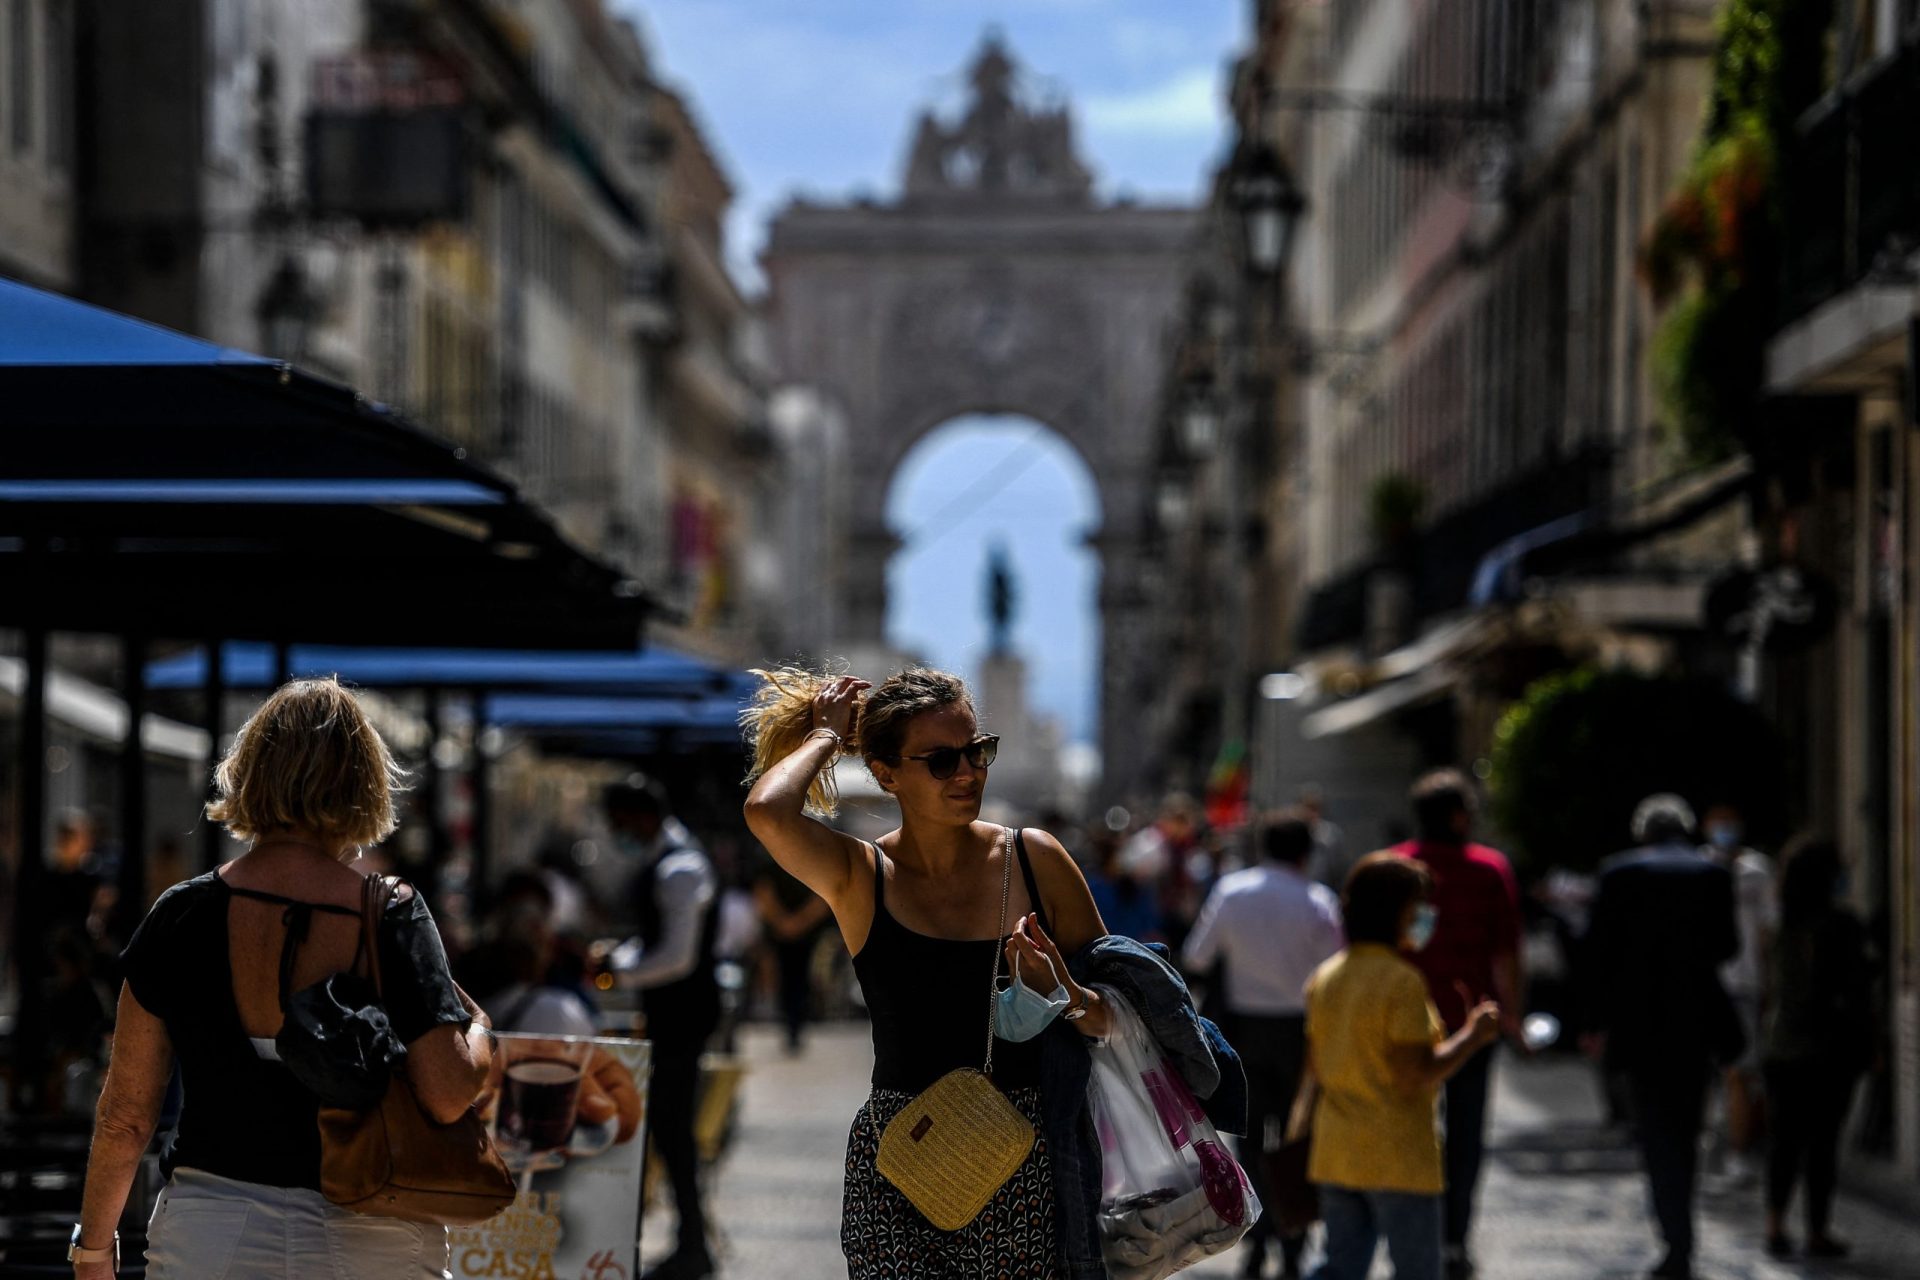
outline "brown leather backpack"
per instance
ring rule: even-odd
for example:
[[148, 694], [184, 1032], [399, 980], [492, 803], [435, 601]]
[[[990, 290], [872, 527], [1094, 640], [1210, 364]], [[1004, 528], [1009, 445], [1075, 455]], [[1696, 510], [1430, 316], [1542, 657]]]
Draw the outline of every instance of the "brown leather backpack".
[[[367, 1111], [322, 1106], [317, 1116], [321, 1141], [320, 1190], [330, 1202], [355, 1212], [441, 1226], [473, 1225], [492, 1217], [512, 1204], [516, 1185], [473, 1106], [451, 1124], [438, 1124], [423, 1110], [403, 1070], [395, 1070], [380, 1104]], [[384, 1002], [378, 941], [380, 922], [398, 883], [394, 878], [368, 876], [362, 898], [363, 947], [375, 991]]]

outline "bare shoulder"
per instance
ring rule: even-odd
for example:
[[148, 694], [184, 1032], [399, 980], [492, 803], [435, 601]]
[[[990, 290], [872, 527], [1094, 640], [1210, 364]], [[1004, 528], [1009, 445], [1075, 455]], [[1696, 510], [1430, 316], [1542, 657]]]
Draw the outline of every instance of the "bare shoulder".
[[1024, 828], [1020, 834], [1036, 877], [1046, 884], [1084, 884], [1084, 877], [1072, 856], [1060, 841], [1049, 832], [1038, 828]]

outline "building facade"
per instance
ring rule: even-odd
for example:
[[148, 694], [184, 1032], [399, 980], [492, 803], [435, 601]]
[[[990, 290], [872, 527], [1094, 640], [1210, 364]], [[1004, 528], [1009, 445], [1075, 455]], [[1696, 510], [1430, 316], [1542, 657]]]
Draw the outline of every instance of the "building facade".
[[0, 275], [56, 290], [70, 287], [73, 278], [76, 173], [74, 119], [75, 36], [72, 6], [59, 0], [12, 0], [0, 10]]
[[653, 585], [671, 576], [666, 418], [676, 410], [665, 372], [678, 331], [667, 290], [673, 216], [695, 174], [666, 160], [676, 121], [636, 31], [601, 3], [507, 0], [470, 4], [385, 0], [334, 6], [201, 0], [95, 21], [88, 43], [90, 180], [79, 215], [85, 268], [76, 284], [88, 299], [220, 341], [292, 359], [383, 399], [515, 479], [575, 539]]
[[1768, 646], [1758, 664], [1762, 700], [1791, 746], [1796, 812], [1805, 826], [1836, 839], [1852, 864], [1852, 900], [1869, 926], [1883, 974], [1876, 996], [1884, 1015], [1884, 1050], [1857, 1103], [1854, 1174], [1891, 1180], [1911, 1196], [1920, 1185], [1920, 889], [1920, 598], [1911, 575], [1920, 557], [1920, 449], [1913, 443], [1920, 413], [1920, 198], [1910, 131], [1920, 102], [1920, 3], [1896, 2], [1842, 6], [1830, 37], [1825, 92], [1796, 123], [1785, 153], [1787, 239], [1779, 311], [1766, 355], [1767, 412], [1752, 447], [1767, 462], [1762, 565], [1828, 587], [1836, 602], [1832, 623], [1801, 645]]
[[[1306, 208], [1295, 230], [1277, 329], [1276, 463], [1265, 498], [1290, 570], [1289, 669], [1307, 679], [1268, 683], [1254, 715], [1256, 797], [1270, 803], [1329, 776], [1332, 808], [1398, 814], [1408, 772], [1424, 763], [1468, 764], [1489, 753], [1495, 719], [1537, 674], [1589, 659], [1657, 666], [1697, 657], [1705, 585], [1739, 553], [1741, 513], [1702, 499], [1729, 484], [1727, 475], [1681, 457], [1658, 425], [1650, 348], [1654, 308], [1636, 276], [1639, 243], [1693, 150], [1713, 43], [1713, 4], [1486, 0], [1443, 6], [1403, 0], [1353, 0], [1329, 6], [1256, 5], [1256, 49], [1242, 75], [1241, 129], [1275, 146], [1297, 175]], [[1535, 550], [1601, 527], [1619, 533], [1616, 551], [1564, 574], [1538, 572]]]

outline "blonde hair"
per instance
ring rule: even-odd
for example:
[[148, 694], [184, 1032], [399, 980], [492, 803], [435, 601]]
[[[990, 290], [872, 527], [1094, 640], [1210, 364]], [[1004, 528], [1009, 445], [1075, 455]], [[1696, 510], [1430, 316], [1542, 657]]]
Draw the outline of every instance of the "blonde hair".
[[291, 681], [274, 692], [243, 725], [214, 774], [217, 797], [206, 806], [206, 815], [240, 839], [253, 839], [279, 828], [308, 827], [353, 846], [374, 845], [398, 826], [392, 795], [402, 789], [406, 777], [355, 697], [335, 677]]
[[[919, 714], [959, 703], [972, 710], [971, 694], [958, 675], [915, 665], [890, 676], [857, 701], [850, 732], [836, 756], [858, 756], [870, 763], [898, 764], [909, 723]], [[813, 726], [813, 699], [838, 676], [792, 666], [751, 671], [763, 681], [739, 719], [753, 759], [747, 779], [749, 785], [798, 748]], [[807, 809], [829, 817], [838, 810], [838, 790], [832, 767], [822, 768], [808, 789]]]

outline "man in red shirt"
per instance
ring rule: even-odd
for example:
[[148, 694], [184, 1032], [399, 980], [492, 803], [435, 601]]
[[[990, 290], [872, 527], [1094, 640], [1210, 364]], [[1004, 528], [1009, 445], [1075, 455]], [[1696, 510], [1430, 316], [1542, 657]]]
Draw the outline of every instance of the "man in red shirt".
[[[1517, 884], [1508, 858], [1495, 849], [1469, 841], [1475, 806], [1474, 787], [1461, 772], [1449, 769], [1423, 775], [1409, 793], [1419, 837], [1392, 850], [1422, 862], [1432, 875], [1436, 924], [1430, 941], [1413, 959], [1425, 975], [1432, 1000], [1451, 1033], [1461, 1029], [1473, 1005], [1488, 998], [1499, 1002], [1505, 1033], [1516, 1040], [1522, 1011], [1521, 918]], [[1484, 1051], [1445, 1084], [1445, 1242], [1448, 1280], [1462, 1280], [1474, 1272], [1467, 1246], [1483, 1152], [1491, 1054]]]

